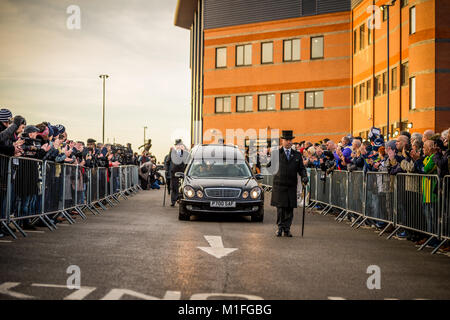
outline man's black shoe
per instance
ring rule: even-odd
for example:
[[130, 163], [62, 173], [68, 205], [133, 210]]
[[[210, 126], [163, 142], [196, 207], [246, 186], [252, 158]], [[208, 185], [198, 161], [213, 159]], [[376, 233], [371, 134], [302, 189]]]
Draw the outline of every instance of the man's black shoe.
[[276, 234], [277, 237], [281, 237], [282, 235], [282, 230], [278, 230]]
[[293, 237], [292, 233], [289, 231], [285, 231], [284, 233], [285, 237]]
[[174, 207], [175, 205], [175, 203], [171, 203], [171, 205], [169, 206]]

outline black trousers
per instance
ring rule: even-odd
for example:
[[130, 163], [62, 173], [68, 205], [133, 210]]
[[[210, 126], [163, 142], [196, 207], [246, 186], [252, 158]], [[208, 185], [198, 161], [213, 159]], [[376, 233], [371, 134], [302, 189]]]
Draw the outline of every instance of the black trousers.
[[292, 224], [294, 215], [293, 214], [294, 208], [282, 207], [277, 207], [277, 223], [278, 229], [286, 232], [289, 231]]
[[170, 182], [170, 187], [171, 203], [174, 204], [179, 198], [179, 181], [180, 179], [176, 177], [171, 177]]

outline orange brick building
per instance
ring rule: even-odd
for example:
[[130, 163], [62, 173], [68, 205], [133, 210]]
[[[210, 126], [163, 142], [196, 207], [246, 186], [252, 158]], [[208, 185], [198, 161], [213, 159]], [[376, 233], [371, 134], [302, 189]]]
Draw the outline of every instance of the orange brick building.
[[[255, 1], [179, 0], [175, 20], [175, 25], [191, 29], [192, 109], [192, 144], [200, 143], [205, 132], [219, 129], [224, 135], [227, 129], [270, 129], [293, 130], [297, 141], [304, 140], [318, 141], [326, 137], [336, 140], [349, 133], [366, 137], [370, 127], [377, 126], [386, 132], [387, 122], [387, 10], [380, 11], [379, 7], [392, 1], [356, 0], [263, 0]], [[409, 128], [411, 132], [432, 129], [439, 131], [450, 126], [449, 80], [450, 72], [450, 31], [448, 21], [449, 1], [431, 0], [401, 0], [390, 7], [390, 80], [389, 124], [391, 133]], [[368, 28], [369, 20], [378, 22], [375, 29]], [[375, 11], [367, 8], [372, 5], [377, 6]], [[379, 14], [379, 19], [372, 19]]]

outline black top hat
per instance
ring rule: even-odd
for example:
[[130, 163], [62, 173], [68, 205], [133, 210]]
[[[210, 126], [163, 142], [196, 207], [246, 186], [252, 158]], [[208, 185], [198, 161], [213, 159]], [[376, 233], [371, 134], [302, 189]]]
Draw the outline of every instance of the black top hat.
[[290, 140], [294, 139], [293, 132], [292, 130], [283, 130], [282, 132], [281, 139]]

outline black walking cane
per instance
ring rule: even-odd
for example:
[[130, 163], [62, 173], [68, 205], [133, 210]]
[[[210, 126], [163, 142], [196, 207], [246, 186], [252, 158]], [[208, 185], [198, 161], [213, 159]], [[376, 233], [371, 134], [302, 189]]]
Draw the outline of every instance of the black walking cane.
[[305, 215], [306, 207], [306, 187], [304, 183], [303, 185], [303, 192], [304, 194], [303, 201], [304, 199], [303, 204], [303, 210], [302, 227], [302, 231], [301, 235], [303, 238], [304, 230]]
[[166, 193], [167, 179], [165, 179], [164, 184], [164, 194], [163, 203], [163, 207], [165, 207]]

